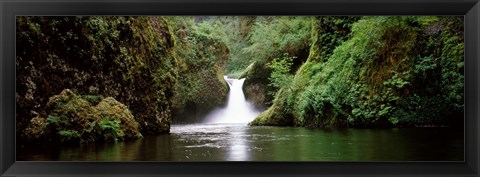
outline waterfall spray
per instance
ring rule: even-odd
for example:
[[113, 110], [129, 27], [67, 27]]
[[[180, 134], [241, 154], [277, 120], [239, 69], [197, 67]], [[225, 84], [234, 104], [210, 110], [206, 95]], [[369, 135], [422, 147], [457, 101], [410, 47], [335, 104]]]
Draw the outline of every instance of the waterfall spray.
[[228, 83], [230, 90], [229, 92], [227, 106], [224, 108], [215, 110], [206, 117], [207, 123], [247, 123], [253, 120], [260, 112], [253, 107], [245, 98], [242, 88], [245, 78], [239, 79], [231, 79], [226, 76], [224, 76], [225, 81]]

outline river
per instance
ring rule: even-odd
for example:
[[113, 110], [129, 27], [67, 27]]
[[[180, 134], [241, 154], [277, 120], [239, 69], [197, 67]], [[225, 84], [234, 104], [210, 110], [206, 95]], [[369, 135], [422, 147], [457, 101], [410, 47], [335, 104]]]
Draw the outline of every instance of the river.
[[232, 79], [224, 77], [230, 88], [227, 106], [223, 108], [218, 108], [206, 116], [203, 123], [171, 125], [170, 134], [155, 136], [146, 136], [139, 141], [69, 146], [58, 144], [48, 144], [41, 146], [17, 148], [17, 161], [148, 161], [464, 161], [464, 133], [460, 130], [445, 128], [406, 128], [384, 129], [308, 129], [300, 127], [291, 127], [247, 126], [260, 112], [254, 108], [245, 98], [242, 90], [242, 86], [245, 79]]
[[130, 142], [121, 142], [105, 144], [85, 145], [67, 147], [59, 145], [46, 145], [45, 147], [19, 148], [17, 154], [17, 161], [31, 160], [36, 161], [168, 161], [463, 161], [464, 157], [463, 144], [463, 132], [444, 128], [408, 128], [386, 129], [334, 129], [330, 130], [310, 129], [295, 127], [250, 127], [244, 124], [190, 124], [186, 125], [172, 125], [170, 135], [148, 136], [141, 140]]

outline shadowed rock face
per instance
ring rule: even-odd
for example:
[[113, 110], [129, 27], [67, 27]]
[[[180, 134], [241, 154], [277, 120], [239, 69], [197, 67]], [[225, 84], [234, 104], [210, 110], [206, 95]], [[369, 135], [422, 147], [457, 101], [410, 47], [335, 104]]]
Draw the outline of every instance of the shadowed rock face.
[[179, 67], [179, 76], [175, 88], [175, 93], [172, 99], [173, 105], [173, 123], [196, 123], [204, 121], [204, 117], [215, 108], [224, 106], [227, 99], [228, 87], [227, 83], [223, 79], [225, 65], [229, 58], [229, 50], [226, 44], [220, 40], [197, 32], [193, 25], [181, 20], [176, 19], [176, 25], [172, 25], [174, 29], [176, 38], [175, 52]]
[[265, 63], [261, 63], [255, 62], [248, 67], [240, 77], [241, 78], [246, 78], [243, 88], [245, 95], [246, 99], [252, 102], [255, 107], [259, 109], [263, 109], [267, 108], [271, 106], [271, 102], [273, 99], [272, 95], [267, 93], [275, 89], [268, 85], [269, 81], [269, 77], [271, 73], [271, 70], [265, 66]]
[[177, 73], [177, 64], [173, 54], [174, 43], [172, 34], [165, 19], [161, 17], [18, 17], [17, 21], [16, 94], [16, 103], [17, 133], [21, 133], [32, 121], [38, 123], [40, 119], [30, 120], [35, 117], [46, 118], [50, 112], [46, 109], [49, 98], [65, 89], [70, 89], [80, 95], [89, 95], [111, 97], [126, 105], [138, 123], [139, 130], [145, 134], [156, 134], [169, 132], [171, 117], [171, 99], [173, 95], [173, 87], [176, 81]]
[[64, 89], [60, 94], [50, 97], [45, 110], [47, 114], [46, 118], [38, 117], [31, 119], [29, 126], [24, 131], [25, 138], [32, 140], [57, 141], [64, 142], [85, 143], [103, 141], [118, 141], [139, 139], [143, 137], [139, 130], [138, 124], [131, 113], [127, 106], [110, 97], [103, 99], [95, 106], [93, 99], [88, 99], [84, 96], [80, 96], [68, 89]]

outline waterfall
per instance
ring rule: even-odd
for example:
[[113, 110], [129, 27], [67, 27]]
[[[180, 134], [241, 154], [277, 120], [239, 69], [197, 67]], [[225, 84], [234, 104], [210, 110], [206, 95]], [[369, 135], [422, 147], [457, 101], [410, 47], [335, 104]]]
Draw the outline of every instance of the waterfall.
[[239, 79], [232, 79], [225, 76], [223, 77], [228, 84], [230, 89], [229, 91], [228, 100], [227, 104], [225, 108], [217, 109], [210, 113], [206, 118], [207, 123], [247, 123], [253, 120], [260, 112], [253, 107], [245, 98], [242, 87], [245, 80], [245, 78]]

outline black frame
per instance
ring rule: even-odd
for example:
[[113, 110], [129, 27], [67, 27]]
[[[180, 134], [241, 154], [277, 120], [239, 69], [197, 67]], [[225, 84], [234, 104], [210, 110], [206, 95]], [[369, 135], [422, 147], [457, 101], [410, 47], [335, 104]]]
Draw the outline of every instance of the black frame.
[[[105, 0], [101, 1], [89, 0], [0, 0], [1, 21], [0, 50], [1, 57], [0, 62], [0, 172], [1, 176], [108, 176], [116, 175], [121, 176], [428, 176], [479, 176], [480, 172], [479, 153], [479, 106], [480, 98], [479, 94], [480, 58], [480, 5], [479, 0], [296, 0], [158, 0]], [[15, 17], [19, 15], [465, 15], [465, 141], [465, 162], [86, 162], [15, 162]]]

